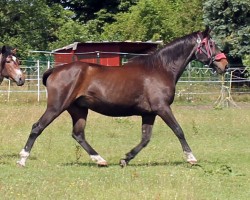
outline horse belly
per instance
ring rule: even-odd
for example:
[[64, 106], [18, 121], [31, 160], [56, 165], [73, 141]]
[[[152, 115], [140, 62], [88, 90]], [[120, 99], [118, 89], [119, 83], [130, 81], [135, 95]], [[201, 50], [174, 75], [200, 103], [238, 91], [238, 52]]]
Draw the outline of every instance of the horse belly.
[[86, 107], [98, 113], [108, 116], [115, 116], [113, 117], [120, 116], [124, 116], [139, 115], [145, 111], [139, 107], [138, 107], [136, 103], [132, 104], [132, 103], [123, 104], [118, 102], [111, 102], [104, 100], [99, 99], [95, 97], [87, 96], [82, 96], [76, 100], [77, 104], [77, 105], [81, 107]]
[[114, 105], [103, 104], [97, 105], [89, 108], [94, 111], [107, 116], [120, 117], [125, 116], [129, 116], [139, 114], [137, 113], [136, 113], [134, 109], [127, 107], [118, 106]]

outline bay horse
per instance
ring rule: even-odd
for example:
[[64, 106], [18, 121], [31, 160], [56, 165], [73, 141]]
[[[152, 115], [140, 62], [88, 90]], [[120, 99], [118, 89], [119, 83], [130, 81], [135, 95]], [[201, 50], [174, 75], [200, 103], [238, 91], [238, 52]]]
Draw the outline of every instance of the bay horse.
[[211, 38], [207, 28], [205, 31], [195, 32], [177, 39], [171, 42], [161, 49], [149, 55], [139, 56], [132, 59], [127, 63], [120, 67], [108, 67], [95, 64], [85, 63], [77, 61], [50, 69], [43, 74], [43, 83], [47, 88], [48, 95], [47, 104], [47, 109], [38, 121], [32, 126], [32, 130], [24, 147], [20, 153], [20, 160], [16, 162], [21, 166], [25, 166], [26, 162], [34, 143], [37, 138], [48, 125], [63, 112], [66, 111], [70, 114], [73, 124], [72, 136], [83, 148], [89, 154], [90, 158], [100, 166], [107, 166], [107, 161], [97, 153], [86, 140], [84, 130], [86, 123], [88, 113], [88, 109], [107, 116], [119, 117], [136, 115], [142, 117], [142, 137], [140, 143], [127, 153], [125, 158], [120, 160], [120, 166], [125, 166], [149, 143], [156, 116], [159, 116], [172, 130], [179, 140], [187, 160], [189, 163], [193, 164], [197, 162], [186, 140], [182, 129], [175, 118], [170, 107], [174, 100], [176, 84], [188, 63], [195, 59], [204, 63], [215, 69], [219, 73], [224, 73], [228, 63], [226, 56], [220, 51]]
[[6, 46], [4, 46], [1, 48], [0, 59], [0, 85], [5, 77], [6, 78], [7, 78], [14, 81], [18, 86], [22, 86], [24, 84], [25, 80], [24, 74], [23, 73], [19, 66], [19, 61], [16, 57], [16, 49]]

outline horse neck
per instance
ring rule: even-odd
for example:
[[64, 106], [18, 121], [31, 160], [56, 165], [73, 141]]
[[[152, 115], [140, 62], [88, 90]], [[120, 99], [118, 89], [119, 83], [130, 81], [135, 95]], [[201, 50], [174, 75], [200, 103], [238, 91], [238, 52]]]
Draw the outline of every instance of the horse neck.
[[[175, 82], [177, 82], [184, 71], [188, 63], [193, 60], [193, 56], [195, 52], [196, 48], [196, 44], [195, 40], [191, 40], [193, 41], [182, 43], [184, 44], [175, 45], [175, 47], [171, 49], [166, 49], [164, 53], [164, 49], [163, 48], [162, 54], [166, 56], [161, 56], [162, 58], [162, 65], [165, 70], [166, 70], [168, 74], [170, 70], [171, 71], [174, 77]], [[185, 46], [182, 45], [186, 44], [185, 45]]]

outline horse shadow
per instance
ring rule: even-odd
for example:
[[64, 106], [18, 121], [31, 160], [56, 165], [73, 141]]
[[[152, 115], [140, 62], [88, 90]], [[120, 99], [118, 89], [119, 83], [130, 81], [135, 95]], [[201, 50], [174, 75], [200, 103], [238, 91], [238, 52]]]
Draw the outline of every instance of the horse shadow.
[[102, 168], [115, 167], [120, 166], [118, 167], [124, 168], [129, 167], [129, 168], [148, 167], [157, 167], [161, 166], [170, 167], [180, 167], [192, 169], [197, 170], [205, 170], [206, 166], [213, 166], [222, 165], [226, 164], [217, 160], [212, 161], [204, 160], [200, 160], [199, 163], [195, 164], [191, 164], [187, 162], [183, 161], [159, 161], [151, 162], [131, 163], [129, 164], [125, 167], [121, 167], [121, 165], [117, 162], [118, 163], [112, 162], [107, 165], [109, 166], [98, 166], [96, 163], [92, 162], [86, 162], [76, 161], [63, 163], [59, 164], [64, 167], [76, 166], [83, 167], [88, 167], [90, 168], [95, 167]]
[[[5, 154], [0, 154], [0, 164], [3, 165], [7, 165], [10, 163], [7, 161], [15, 159], [18, 160], [20, 157], [20, 155], [15, 153], [3, 153]], [[37, 157], [34, 156], [30, 156], [29, 159], [34, 160], [38, 160]]]
[[[154, 162], [136, 163], [131, 163], [126, 166], [129, 167], [149, 167], [166, 166], [182, 166], [191, 165], [187, 163], [179, 161], [170, 162], [164, 161], [166, 162]], [[122, 168], [120, 164], [118, 163], [109, 163], [108, 166], [99, 166], [95, 163], [91, 162], [83, 162], [76, 161], [72, 162], [62, 163], [61, 166], [66, 166], [64, 167], [73, 166], [77, 166], [82, 167], [80, 166], [87, 167], [94, 167], [98, 166], [100, 168], [113, 167], [120, 166]]]

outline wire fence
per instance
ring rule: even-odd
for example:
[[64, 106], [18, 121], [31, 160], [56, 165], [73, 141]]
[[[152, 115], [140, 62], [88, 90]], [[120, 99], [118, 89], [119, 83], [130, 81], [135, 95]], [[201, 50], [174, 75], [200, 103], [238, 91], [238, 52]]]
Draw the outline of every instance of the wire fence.
[[[210, 68], [205, 66], [201, 67], [193, 66], [191, 62], [186, 68], [179, 81], [177, 85], [176, 94], [176, 98], [183, 99], [183, 100], [192, 101], [196, 99], [209, 98], [214, 100], [220, 95], [221, 91], [221, 87], [228, 87], [229, 93], [235, 95], [250, 94], [250, 81], [249, 72], [242, 68], [231, 68], [225, 75], [222, 84], [222, 77], [220, 76]], [[50, 68], [54, 67], [54, 63], [49, 60], [45, 61], [35, 60], [37, 61], [28, 61], [26, 65], [22, 65], [21, 67], [25, 74], [26, 78], [26, 82], [22, 87], [16, 86], [16, 84], [6, 79], [5, 78], [0, 87], [0, 100], [5, 101], [18, 101], [23, 100], [28, 102], [31, 101], [46, 101], [47, 95], [45, 86], [43, 86], [42, 81], [42, 76], [45, 71]]]

